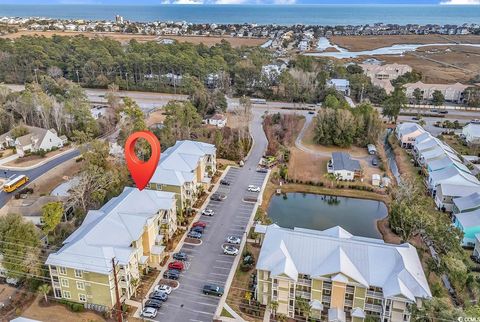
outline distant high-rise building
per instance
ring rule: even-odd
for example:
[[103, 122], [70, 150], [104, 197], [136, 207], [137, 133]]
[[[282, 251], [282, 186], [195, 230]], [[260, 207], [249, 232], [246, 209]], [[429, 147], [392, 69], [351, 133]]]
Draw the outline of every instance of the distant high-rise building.
[[115, 19], [116, 23], [123, 23], [124, 21], [124, 20], [123, 16], [117, 15], [116, 14]]

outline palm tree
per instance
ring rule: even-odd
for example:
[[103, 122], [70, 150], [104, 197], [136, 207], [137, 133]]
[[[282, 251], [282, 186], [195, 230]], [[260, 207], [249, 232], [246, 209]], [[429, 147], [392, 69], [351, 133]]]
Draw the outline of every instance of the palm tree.
[[130, 282], [130, 283], [132, 286], [134, 290], [134, 297], [136, 297], [137, 288], [139, 284], [139, 279], [137, 278], [132, 278]]
[[251, 304], [252, 294], [250, 291], [246, 291], [245, 294], [245, 298], [248, 302], [249, 306]]
[[272, 313], [274, 317], [275, 317], [279, 304], [277, 301], [271, 301], [269, 304], [270, 310]]
[[48, 298], [47, 296], [48, 294], [51, 290], [51, 286], [48, 284], [43, 284], [38, 287], [38, 291], [43, 294], [45, 302], [47, 303], [48, 302]]
[[305, 299], [300, 297], [296, 299], [296, 303], [298, 308], [301, 313], [306, 319], [307, 322], [311, 312], [311, 308], [310, 303]]

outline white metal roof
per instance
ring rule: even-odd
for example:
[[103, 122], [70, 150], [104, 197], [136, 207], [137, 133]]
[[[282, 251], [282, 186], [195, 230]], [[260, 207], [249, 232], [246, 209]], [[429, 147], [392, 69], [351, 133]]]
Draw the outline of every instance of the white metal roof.
[[473, 186], [459, 185], [446, 183], [442, 183], [437, 186], [436, 190], [442, 194], [444, 196], [451, 196], [456, 198], [460, 197], [464, 197], [470, 195], [475, 192], [480, 191], [480, 185], [478, 186]]
[[460, 213], [455, 215], [456, 218], [463, 228], [464, 230], [469, 228], [472, 227], [479, 227], [480, 225], [480, 209], [479, 209], [471, 211], [462, 213]]
[[421, 298], [428, 298], [432, 296], [415, 248], [409, 244], [396, 245], [383, 243], [383, 240], [353, 236], [340, 227], [323, 231], [316, 231], [305, 229], [296, 229], [292, 230], [271, 225], [267, 228], [262, 247], [257, 264], [257, 269], [275, 272], [275, 276], [284, 275], [295, 281], [298, 273], [314, 276], [341, 274], [367, 286], [383, 287], [384, 294], [391, 296], [400, 295], [411, 299], [411, 295]]
[[135, 250], [129, 246], [141, 237], [145, 226], [161, 210], [175, 209], [175, 193], [150, 190], [139, 190], [135, 188], [126, 187], [120, 195], [112, 199], [99, 210], [89, 211], [82, 225], [63, 242], [63, 247], [55, 253], [50, 254], [47, 260], [46, 265], [56, 265], [102, 273], [108, 273], [111, 269], [111, 260], [114, 256], [120, 264], [128, 263]]
[[458, 185], [475, 186], [479, 186], [480, 183], [476, 177], [469, 173], [463, 172], [454, 167], [450, 167], [442, 170], [435, 171], [429, 173], [429, 179], [430, 187], [435, 187], [440, 184], [445, 183], [453, 184]]
[[461, 212], [462, 212], [469, 209], [474, 209], [480, 207], [480, 188], [479, 191], [464, 197], [454, 199], [453, 202], [456, 207]]

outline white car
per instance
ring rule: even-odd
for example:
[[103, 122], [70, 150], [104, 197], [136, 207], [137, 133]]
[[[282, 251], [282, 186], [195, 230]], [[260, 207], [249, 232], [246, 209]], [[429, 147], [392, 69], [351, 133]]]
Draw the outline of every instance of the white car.
[[231, 246], [226, 246], [223, 248], [224, 254], [228, 255], [232, 255], [233, 256], [238, 255], [239, 251], [239, 249], [235, 247]]
[[167, 294], [170, 295], [172, 291], [172, 287], [162, 284], [158, 284], [160, 285], [156, 285], [154, 289], [155, 292], [162, 292]]
[[260, 192], [261, 188], [260, 190], [260, 187], [252, 185], [249, 185], [247, 190], [251, 192]]
[[155, 318], [157, 315], [157, 309], [151, 307], [147, 307], [142, 311], [141, 315], [148, 318]]
[[233, 236], [228, 236], [226, 240], [228, 242], [226, 243], [235, 244], [240, 244], [241, 240], [239, 237]]
[[202, 211], [202, 215], [208, 216], [212, 216], [214, 215], [214, 211], [211, 209], [205, 209]]

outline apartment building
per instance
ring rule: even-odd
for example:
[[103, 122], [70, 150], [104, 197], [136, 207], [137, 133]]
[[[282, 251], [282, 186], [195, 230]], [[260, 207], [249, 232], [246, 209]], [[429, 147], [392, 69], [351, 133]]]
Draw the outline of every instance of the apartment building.
[[178, 212], [182, 212], [193, 205], [202, 189], [206, 189], [210, 185], [211, 179], [216, 170], [216, 149], [214, 145], [201, 142], [185, 140], [186, 141], [177, 141], [175, 145], [162, 152], [159, 163], [155, 172], [150, 181], [149, 188], [153, 190], [158, 190], [172, 192], [176, 194]]
[[333, 321], [350, 321], [359, 322], [371, 317], [383, 322], [408, 322], [410, 318], [410, 306], [415, 303], [421, 305], [423, 299], [431, 297], [431, 293], [415, 248], [408, 243], [399, 245], [386, 244], [383, 240], [354, 236], [340, 227], [335, 227], [322, 231], [297, 228], [291, 229], [282, 228], [274, 224], [269, 226], [257, 225], [256, 232], [264, 233], [262, 246], [256, 268], [258, 281], [256, 293], [257, 300], [262, 304], [267, 305], [273, 301], [278, 303], [277, 313], [285, 314], [290, 317], [300, 313], [297, 303], [301, 298], [310, 303], [312, 318]]
[[426, 84], [420, 81], [417, 82], [405, 84], [404, 87], [406, 90], [406, 94], [409, 99], [416, 99], [413, 95], [416, 88], [420, 89], [423, 95], [423, 99], [429, 101], [433, 99], [433, 93], [437, 90], [441, 92], [447, 102], [452, 102], [461, 104], [465, 102], [467, 98], [465, 92], [469, 86], [460, 83], [450, 84]]
[[142, 275], [150, 267], [158, 265], [164, 257], [164, 242], [173, 235], [176, 229], [176, 203], [174, 193], [149, 190], [139, 190], [135, 188], [126, 187], [122, 193], [108, 202], [101, 209], [89, 211], [81, 226], [64, 241], [61, 249], [54, 253], [50, 254], [46, 262], [49, 268], [52, 286], [55, 297], [86, 304], [87, 307], [100, 311], [108, 310], [116, 304], [113, 263], [117, 274], [119, 292], [122, 302], [131, 297], [135, 290]]
[[400, 143], [402, 147], [407, 148], [411, 148], [415, 142], [416, 138], [426, 132], [424, 130], [418, 123], [406, 122], [397, 125], [396, 130], [396, 136]]
[[412, 72], [412, 68], [408, 65], [400, 64], [395, 63], [382, 65], [370, 63], [364, 63], [359, 65], [363, 70], [365, 75], [367, 75], [371, 80], [373, 85], [377, 86], [384, 89], [388, 94], [393, 92], [394, 88], [390, 81], [403, 75], [408, 72]]

